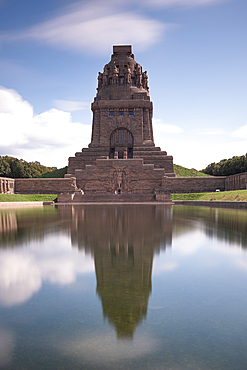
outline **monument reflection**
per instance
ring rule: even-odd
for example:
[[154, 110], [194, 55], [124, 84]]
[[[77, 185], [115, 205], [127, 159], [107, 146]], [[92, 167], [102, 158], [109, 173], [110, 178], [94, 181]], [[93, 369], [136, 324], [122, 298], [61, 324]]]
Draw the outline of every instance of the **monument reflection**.
[[152, 287], [151, 277], [154, 253], [159, 252], [161, 248], [171, 247], [172, 235], [172, 219], [171, 206], [153, 206], [147, 207], [122, 205], [118, 206], [83, 207], [83, 209], [76, 207], [71, 208], [73, 222], [71, 235], [73, 245], [91, 252], [94, 257], [97, 285], [97, 292], [102, 302], [103, 314], [115, 328], [118, 338], [132, 338], [137, 325], [146, 317], [149, 297]]

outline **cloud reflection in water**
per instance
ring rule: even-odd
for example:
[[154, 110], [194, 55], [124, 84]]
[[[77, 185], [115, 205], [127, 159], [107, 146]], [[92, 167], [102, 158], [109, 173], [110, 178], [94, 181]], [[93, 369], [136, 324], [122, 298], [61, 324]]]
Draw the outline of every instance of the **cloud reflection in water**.
[[82, 251], [80, 252], [76, 249], [71, 249], [70, 240], [64, 236], [59, 238], [59, 242], [57, 236], [48, 236], [42, 244], [36, 242], [30, 245], [29, 249], [16, 249], [0, 250], [0, 303], [5, 306], [11, 306], [23, 303], [32, 297], [42, 286], [42, 282], [47, 281], [52, 283], [64, 285], [75, 282], [77, 274], [82, 274], [94, 272], [94, 266], [92, 258]]

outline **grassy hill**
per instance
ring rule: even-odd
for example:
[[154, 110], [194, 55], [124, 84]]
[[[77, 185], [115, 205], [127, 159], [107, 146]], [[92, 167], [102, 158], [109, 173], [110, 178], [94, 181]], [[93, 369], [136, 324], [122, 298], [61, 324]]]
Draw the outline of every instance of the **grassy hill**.
[[207, 177], [210, 176], [206, 174], [201, 172], [194, 169], [190, 169], [174, 164], [174, 170], [176, 177]]
[[64, 178], [64, 175], [67, 174], [67, 167], [67, 166], [60, 169], [56, 169], [52, 171], [42, 174], [41, 178]]
[[[174, 169], [176, 177], [205, 177], [210, 176], [194, 169], [190, 169], [177, 165], [174, 164]], [[41, 176], [43, 178], [63, 178], [64, 176], [67, 172], [67, 166], [65, 167], [60, 169], [56, 169], [52, 171], [46, 173]]]

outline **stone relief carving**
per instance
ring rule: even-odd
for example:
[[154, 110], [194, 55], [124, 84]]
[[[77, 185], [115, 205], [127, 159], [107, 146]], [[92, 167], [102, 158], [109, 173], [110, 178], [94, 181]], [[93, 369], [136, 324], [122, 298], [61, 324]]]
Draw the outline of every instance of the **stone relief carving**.
[[141, 87], [142, 85], [142, 69], [139, 63], [138, 65], [137, 63], [136, 68], [136, 85], [137, 87]]
[[108, 70], [107, 66], [104, 67], [103, 78], [103, 86], [107, 86], [108, 84]]
[[125, 72], [125, 83], [127, 84], [131, 84], [131, 71], [129, 65], [128, 65]]
[[99, 91], [102, 87], [103, 81], [103, 74], [100, 72], [99, 71], [98, 78], [98, 89]]
[[142, 84], [143, 88], [147, 90], [149, 89], [148, 86], [148, 80], [147, 71], [145, 71], [144, 73], [143, 71], [142, 78]]
[[116, 168], [115, 169], [113, 173], [113, 190], [116, 191], [124, 191], [126, 187], [126, 173], [124, 169]]
[[119, 80], [118, 76], [119, 74], [119, 70], [116, 65], [114, 61], [113, 76], [113, 84], [118, 84]]
[[110, 64], [105, 65], [103, 73], [99, 72], [98, 79], [98, 91], [100, 91], [102, 87], [105, 87], [111, 85], [123, 84], [127, 85], [131, 85], [131, 84], [140, 88], [142, 87], [147, 90], [149, 90], [148, 85], [148, 80], [147, 71], [142, 72], [142, 68], [140, 64], [136, 63], [132, 74], [131, 69], [129, 64], [121, 71], [114, 60], [110, 70]]

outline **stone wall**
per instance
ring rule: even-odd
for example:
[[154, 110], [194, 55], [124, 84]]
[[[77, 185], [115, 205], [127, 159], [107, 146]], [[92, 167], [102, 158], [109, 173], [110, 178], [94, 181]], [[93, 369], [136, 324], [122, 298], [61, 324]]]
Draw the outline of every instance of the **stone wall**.
[[221, 191], [225, 191], [225, 181], [226, 177], [178, 177], [174, 178], [164, 177], [163, 180], [162, 189], [169, 192], [174, 193], [186, 193], [209, 192], [214, 192], [217, 188]]
[[24, 194], [50, 194], [69, 193], [73, 193], [77, 189], [76, 184], [76, 179], [73, 177], [69, 178], [42, 178], [20, 179], [15, 179], [15, 193]]
[[146, 193], [154, 194], [154, 190], [158, 188], [162, 185], [162, 179], [165, 173], [164, 169], [155, 169], [153, 164], [144, 164], [143, 159], [119, 160], [110, 159], [106, 160], [102, 159], [97, 159], [94, 166], [86, 165], [85, 170], [76, 170], [75, 174], [77, 181], [77, 186], [85, 192], [85, 194], [96, 193], [112, 193], [116, 192], [137, 194]]
[[10, 194], [14, 194], [15, 180], [10, 178], [6, 178], [0, 177], [0, 194], [5, 194], [9, 193]]
[[139, 159], [132, 159], [132, 165], [125, 168], [125, 160], [118, 161], [112, 160], [96, 160], [94, 166], [86, 166], [86, 170], [77, 170], [78, 183], [76, 186], [76, 177], [71, 177], [58, 179], [54, 178], [41, 179], [37, 178], [27, 179], [20, 179], [0, 178], [0, 193], [39, 194], [71, 194], [77, 192], [77, 185], [88, 193], [106, 193], [113, 192], [117, 188], [117, 184], [119, 177], [117, 170], [120, 169], [121, 177], [121, 186], [123, 186], [123, 193], [142, 194], [154, 194], [156, 191], [156, 200], [162, 192], [181, 193], [206, 192], [214, 192], [217, 188], [221, 191], [246, 189], [247, 185], [247, 172], [224, 177], [164, 177], [164, 170], [160, 169], [155, 169], [153, 165], [149, 165], [143, 164], [143, 160]]
[[227, 176], [226, 178], [225, 185], [225, 190], [242, 190], [247, 189], [247, 172], [245, 172], [243, 173]]

